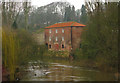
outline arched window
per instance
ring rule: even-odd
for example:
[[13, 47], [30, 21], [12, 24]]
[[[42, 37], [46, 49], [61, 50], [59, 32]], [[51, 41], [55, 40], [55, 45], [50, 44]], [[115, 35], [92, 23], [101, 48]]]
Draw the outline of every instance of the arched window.
[[64, 44], [62, 44], [62, 48], [64, 48]]
[[49, 43], [49, 48], [51, 48], [51, 45]]

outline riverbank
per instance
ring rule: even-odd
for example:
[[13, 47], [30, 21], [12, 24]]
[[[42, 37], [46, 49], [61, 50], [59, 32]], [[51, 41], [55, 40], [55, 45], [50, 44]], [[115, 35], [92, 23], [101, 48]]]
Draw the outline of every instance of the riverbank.
[[120, 78], [120, 73], [118, 72], [118, 68], [112, 68], [104, 65], [103, 67], [102, 67], [97, 64], [96, 65], [96, 61], [88, 60], [82, 59], [84, 60], [75, 59], [71, 60], [70, 58], [66, 57], [57, 57], [53, 56], [55, 57], [51, 56], [53, 57], [46, 57], [42, 60], [46, 62], [51, 62], [55, 61], [57, 64], [57, 62], [61, 62], [63, 65], [66, 61], [67, 63], [65, 64], [79, 67], [82, 67], [95, 70], [105, 73], [113, 73], [115, 78], [118, 79], [120, 79], [119, 76]]
[[69, 56], [69, 52], [65, 51], [66, 52], [62, 51], [57, 51], [59, 52], [53, 51], [46, 51], [48, 52], [44, 53], [43, 57], [45, 58], [54, 59], [59, 59], [57, 60], [61, 59], [66, 60], [71, 60], [74, 64], [74, 62], [79, 64], [81, 66], [85, 67], [89, 67], [93, 68], [98, 69], [101, 71], [108, 72], [115, 72], [113, 73], [118, 72], [118, 68], [117, 63], [115, 67], [111, 64], [113, 64], [115, 64], [111, 62], [110, 64], [110, 61], [109, 60], [105, 61], [106, 59], [106, 57], [100, 58], [102, 57], [98, 57], [94, 58], [96, 59], [86, 58], [85, 54], [84, 57], [81, 53], [78, 57], [78, 55], [76, 55], [76, 53], [73, 54], [74, 56], [72, 60]]
[[[25, 70], [29, 70], [24, 79], [22, 80], [28, 80], [32, 81], [35, 80], [40, 81], [44, 80], [48, 81], [52, 80], [51, 81], [61, 80], [60, 81], [64, 80], [63, 81], [67, 80], [65, 81], [76, 81], [74, 80], [83, 81], [81, 80], [88, 81], [109, 81], [116, 80], [115, 76], [113, 72], [109, 72], [101, 71], [97, 69], [91, 67], [87, 67], [81, 66], [81, 60], [80, 62], [72, 60], [73, 61], [69, 60], [56, 58], [43, 58], [45, 59], [40, 59], [31, 61], [27, 64], [29, 64], [28, 67], [25, 68]], [[52, 79], [53, 78], [55, 79]]]
[[82, 67], [90, 68], [93, 69], [97, 69], [98, 70], [106, 73], [106, 72], [110, 73], [110, 72], [114, 73], [115, 78], [118, 79], [119, 76], [120, 78], [120, 74], [118, 72], [118, 67], [113, 67], [108, 64], [104, 63], [104, 61], [102, 58], [100, 62], [100, 60], [96, 60], [81, 58], [81, 59], [75, 56], [74, 55], [74, 59], [72, 61], [69, 57], [65, 57], [53, 56], [49, 56], [51, 55], [45, 57], [51, 59], [64, 60], [69, 60], [67, 61], [71, 62], [72, 65], [76, 65]]
[[[60, 70], [55, 71], [57, 70], [53, 71], [56, 72], [61, 70], [63, 70], [63, 69], [64, 65], [66, 69], [67, 67], [69, 70], [68, 71], [66, 70], [64, 69], [65, 70], [64, 73], [68, 74], [66, 73], [69, 71], [69, 73], [76, 72], [75, 76], [76, 75], [78, 75], [82, 73], [85, 73], [88, 71], [92, 71], [87, 74], [91, 74], [86, 76], [88, 76], [88, 77], [92, 75], [93, 74], [99, 77], [100, 75], [100, 78], [96, 78], [96, 79], [94, 77], [94, 80], [99, 80], [102, 79], [102, 72], [104, 76], [105, 73], [105, 76], [113, 75], [114, 79], [118, 79], [118, 74], [119, 76], [118, 72], [115, 72], [103, 71], [96, 67], [94, 63], [90, 61], [80, 60], [76, 60], [74, 59], [72, 60], [68, 58], [58, 57], [49, 57], [39, 58], [39, 60], [36, 56], [36, 58], [34, 58], [30, 60], [25, 64], [27, 65], [22, 66], [22, 65], [17, 68], [20, 68], [16, 70], [18, 71], [15, 73], [15, 79], [16, 81], [20, 81], [26, 78], [23, 77], [27, 77], [26, 75], [31, 73], [31, 71], [39, 71], [37, 72], [41, 71], [41, 69], [46, 67], [46, 65], [48, 70], [47, 71], [48, 73], [51, 68], [49, 64], [56, 64], [55, 69], [57, 69], [58, 68]], [[81, 68], [83, 68], [87, 71], [85, 72], [86, 71], [82, 72], [81, 70]], [[32, 74], [31, 77], [34, 77], [30, 79], [36, 78], [35, 77], [34, 75], [36, 74]], [[40, 79], [39, 77], [39, 81], [41, 79], [42, 81], [43, 77], [41, 77]], [[105, 78], [102, 80], [108, 80], [108, 78], [105, 79]], [[62, 67], [62, 69], [60, 69], [60, 68], [57, 67], [60, 67]], [[101, 72], [101, 74], [99, 73], [97, 73], [97, 72]], [[63, 74], [62, 72], [64, 71], [61, 72], [61, 74]], [[96, 74], [95, 73], [94, 71], [96, 71]], [[45, 71], [41, 72], [44, 73], [44, 72]], [[32, 68], [30, 69], [27, 68]], [[77, 67], [77, 71], [76, 69]], [[83, 75], [85, 74], [81, 74]], [[113, 79], [112, 77], [111, 79]], [[74, 69], [71, 69], [72, 68]], [[45, 70], [46, 72], [46, 69]], [[86, 70], [87, 69], [89, 70]]]

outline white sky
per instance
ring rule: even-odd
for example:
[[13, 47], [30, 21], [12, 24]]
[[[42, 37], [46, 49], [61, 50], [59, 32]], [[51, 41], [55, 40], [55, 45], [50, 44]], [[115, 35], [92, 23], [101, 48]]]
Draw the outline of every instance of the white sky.
[[80, 9], [82, 5], [83, 3], [84, 5], [84, 0], [31, 0], [32, 3], [31, 4], [38, 7], [46, 5], [53, 2], [61, 1], [65, 2], [66, 1], [70, 3], [70, 4], [75, 6], [75, 9]]

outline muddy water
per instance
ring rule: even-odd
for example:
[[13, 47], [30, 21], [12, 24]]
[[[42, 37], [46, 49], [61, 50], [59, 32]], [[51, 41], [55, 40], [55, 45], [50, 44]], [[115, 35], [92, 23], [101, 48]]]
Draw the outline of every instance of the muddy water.
[[39, 60], [37, 61], [32, 61], [28, 63], [28, 67], [25, 69], [28, 73], [25, 75], [23, 80], [26, 81], [112, 81], [116, 80], [113, 73], [108, 73], [102, 72], [98, 70], [89, 68], [81, 67], [80, 68], [79, 64], [73, 64], [75, 63], [68, 60], [47, 60], [41, 61], [43, 60]]

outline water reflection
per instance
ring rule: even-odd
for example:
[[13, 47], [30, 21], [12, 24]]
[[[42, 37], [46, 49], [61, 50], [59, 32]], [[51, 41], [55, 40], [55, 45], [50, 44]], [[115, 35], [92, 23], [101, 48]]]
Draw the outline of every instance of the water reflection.
[[115, 80], [115, 79], [112, 73], [107, 73], [98, 71], [98, 70], [87, 68], [82, 67], [73, 65], [68, 61], [55, 60], [49, 61], [42, 61], [38, 60], [38, 61], [29, 62], [28, 68], [25, 70], [29, 71], [27, 75], [26, 74], [23, 80], [32, 81], [111, 81]]

